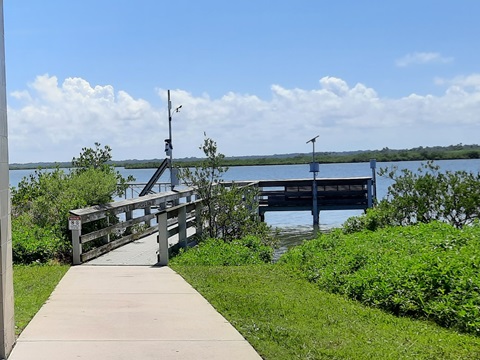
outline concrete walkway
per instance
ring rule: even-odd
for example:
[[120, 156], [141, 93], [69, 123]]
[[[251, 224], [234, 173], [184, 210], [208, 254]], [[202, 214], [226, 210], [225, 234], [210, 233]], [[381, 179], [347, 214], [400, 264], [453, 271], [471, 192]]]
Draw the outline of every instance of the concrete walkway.
[[175, 359], [262, 359], [249, 344], [207, 301], [176, 273], [168, 267], [130, 266], [75, 266], [68, 271], [48, 300], [20, 336], [9, 360], [51, 360], [86, 359], [90, 360]]
[[157, 252], [159, 248], [157, 241], [157, 233], [156, 233], [134, 241], [94, 259], [90, 260], [86, 265], [147, 265], [154, 266], [158, 261]]

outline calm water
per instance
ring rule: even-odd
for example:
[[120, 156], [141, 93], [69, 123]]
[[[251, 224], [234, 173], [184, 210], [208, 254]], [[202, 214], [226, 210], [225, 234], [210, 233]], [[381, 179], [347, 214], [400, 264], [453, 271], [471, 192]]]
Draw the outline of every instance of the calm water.
[[[308, 165], [277, 165], [273, 166], [256, 166], [234, 167], [230, 168], [223, 178], [226, 180], [257, 180], [290, 179], [312, 178]], [[311, 236], [312, 217], [310, 212], [266, 212], [266, 220], [268, 224], [280, 229], [285, 237], [297, 243], [296, 237], [305, 238]], [[368, 163], [349, 163], [347, 164], [320, 164], [319, 178], [369, 176], [373, 175]], [[320, 229], [325, 230], [339, 226], [349, 217], [361, 214], [359, 210], [349, 211], [321, 211], [320, 216]], [[470, 160], [453, 160], [437, 161], [436, 164], [440, 166], [441, 171], [451, 171], [462, 170], [475, 172], [480, 172], [480, 158]], [[117, 168], [124, 176], [133, 175], [136, 179], [136, 183], [147, 183], [156, 169], [141, 169], [127, 170], [123, 168]], [[377, 163], [377, 170], [381, 168], [396, 166], [401, 169], [417, 170], [422, 162], [418, 161], [411, 162]], [[15, 187], [23, 177], [30, 174], [33, 170], [11, 170], [10, 175], [10, 185]], [[384, 197], [390, 184], [388, 179], [377, 176], [377, 194], [378, 198]], [[160, 182], [169, 182], [169, 175], [168, 171], [161, 177]]]

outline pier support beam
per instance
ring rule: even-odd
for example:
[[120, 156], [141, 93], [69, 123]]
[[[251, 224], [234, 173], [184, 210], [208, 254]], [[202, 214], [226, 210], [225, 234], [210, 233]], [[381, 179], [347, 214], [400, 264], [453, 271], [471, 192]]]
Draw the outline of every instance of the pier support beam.
[[317, 189], [317, 185], [315, 176], [315, 172], [314, 175], [314, 177], [312, 191], [313, 202], [312, 206], [313, 218], [313, 226], [318, 228], [319, 224], [319, 219], [318, 202]]

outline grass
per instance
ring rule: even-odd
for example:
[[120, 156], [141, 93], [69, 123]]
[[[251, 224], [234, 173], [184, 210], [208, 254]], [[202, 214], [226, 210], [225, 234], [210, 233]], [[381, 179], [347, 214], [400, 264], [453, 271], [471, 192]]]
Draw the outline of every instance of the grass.
[[15, 309], [15, 317], [16, 335], [20, 334], [40, 308], [49, 297], [55, 287], [69, 268], [67, 265], [14, 265], [14, 287]]
[[228, 267], [220, 266], [182, 266], [173, 264], [173, 268], [180, 274], [211, 302], [213, 306], [229, 320], [255, 348], [264, 359], [442, 359], [480, 359], [480, 338], [448, 330], [431, 323], [393, 316], [376, 309], [368, 308], [356, 302], [319, 290], [317, 286], [295, 275], [284, 267], [277, 265], [255, 265]]

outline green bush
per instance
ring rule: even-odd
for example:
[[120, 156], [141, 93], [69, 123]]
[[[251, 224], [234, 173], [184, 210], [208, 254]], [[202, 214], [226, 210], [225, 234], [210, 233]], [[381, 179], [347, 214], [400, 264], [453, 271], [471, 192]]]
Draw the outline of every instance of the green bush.
[[220, 266], [233, 266], [254, 264], [271, 263], [273, 254], [273, 248], [269, 246], [263, 245], [262, 240], [254, 236], [247, 236], [243, 238], [229, 242], [219, 239], [207, 239], [200, 242], [197, 246], [185, 251], [182, 249], [178, 255], [172, 259], [172, 264], [177, 265], [197, 265]]
[[69, 245], [64, 242], [62, 238], [58, 237], [54, 229], [46, 227], [42, 227], [29, 223], [28, 218], [22, 217], [13, 219], [12, 227], [16, 230], [12, 231], [13, 255], [13, 262], [17, 264], [42, 263], [46, 263], [53, 259], [62, 259], [69, 250]]
[[387, 196], [378, 203], [374, 209], [368, 209], [366, 213], [360, 216], [349, 218], [342, 227], [345, 233], [350, 233], [365, 230], [375, 230], [386, 226], [409, 225], [439, 221], [448, 223], [458, 228], [471, 224], [480, 218], [480, 173], [461, 171], [440, 171], [440, 168], [431, 161], [421, 165], [416, 172], [406, 169], [399, 171], [395, 166], [391, 169], [385, 168], [380, 170], [379, 175], [388, 178], [394, 182], [388, 189]]
[[470, 224], [480, 217], [480, 173], [461, 171], [440, 171], [440, 168], [430, 161], [423, 165], [415, 172], [405, 169], [399, 171], [395, 167], [391, 170], [385, 169], [380, 169], [380, 175], [386, 176], [395, 182], [388, 189], [387, 197], [380, 202], [380, 207], [388, 211], [391, 223], [402, 225], [409, 225], [419, 223], [428, 223], [434, 221], [444, 221], [458, 228]]
[[434, 222], [407, 227], [390, 227], [373, 232], [367, 231], [345, 235], [340, 230], [320, 237], [288, 251], [280, 260], [299, 272], [309, 280], [318, 284], [320, 288], [330, 292], [342, 294], [370, 306], [377, 307], [399, 315], [432, 320], [443, 326], [474, 334], [480, 335], [480, 226], [477, 222], [473, 226], [457, 229], [447, 224]]
[[[70, 257], [71, 242], [68, 224], [69, 211], [89, 206], [111, 202], [115, 196], [121, 195], [125, 190], [127, 181], [133, 181], [131, 177], [124, 179], [112, 166], [107, 164], [111, 157], [110, 153], [111, 149], [107, 146], [102, 150], [97, 142], [94, 149], [83, 148], [79, 158], [73, 158], [72, 165], [76, 167], [67, 172], [59, 168], [47, 170], [38, 169], [28, 177], [23, 178], [16, 188], [12, 188], [12, 229], [13, 247], [18, 256], [13, 259], [18, 263], [28, 263], [34, 261], [43, 262], [56, 259], [64, 260]], [[110, 217], [110, 224], [118, 220], [114, 217]], [[87, 226], [99, 226], [97, 224]]]
[[389, 206], [383, 206], [383, 202], [380, 205], [374, 208], [367, 209], [366, 213], [359, 216], [354, 216], [347, 219], [342, 226], [343, 232], [348, 234], [365, 230], [375, 231], [378, 229], [394, 225], [394, 224]]

